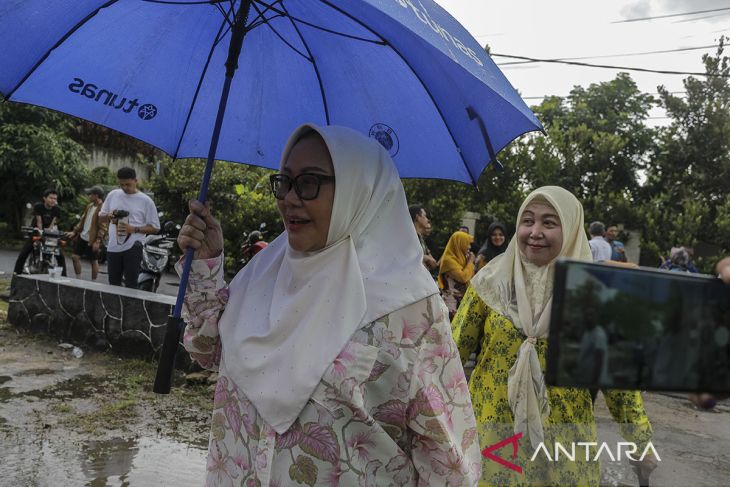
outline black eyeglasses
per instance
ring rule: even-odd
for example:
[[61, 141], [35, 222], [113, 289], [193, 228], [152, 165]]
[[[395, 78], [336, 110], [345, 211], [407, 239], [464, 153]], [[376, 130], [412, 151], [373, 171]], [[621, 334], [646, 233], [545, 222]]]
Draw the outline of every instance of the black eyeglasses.
[[275, 174], [270, 176], [271, 189], [275, 197], [280, 200], [284, 199], [291, 189], [293, 187], [299, 198], [303, 200], [312, 200], [317, 198], [319, 193], [322, 182], [335, 182], [335, 176], [324, 175], [309, 173], [305, 173], [292, 178], [283, 174]]

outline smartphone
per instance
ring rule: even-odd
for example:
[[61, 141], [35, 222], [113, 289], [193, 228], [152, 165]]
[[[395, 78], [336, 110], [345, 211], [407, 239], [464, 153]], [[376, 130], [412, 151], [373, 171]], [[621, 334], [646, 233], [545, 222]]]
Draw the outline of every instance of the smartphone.
[[730, 392], [730, 287], [714, 276], [641, 268], [625, 268], [596, 263], [560, 260], [556, 265], [545, 380], [551, 385], [567, 387], [725, 393]]

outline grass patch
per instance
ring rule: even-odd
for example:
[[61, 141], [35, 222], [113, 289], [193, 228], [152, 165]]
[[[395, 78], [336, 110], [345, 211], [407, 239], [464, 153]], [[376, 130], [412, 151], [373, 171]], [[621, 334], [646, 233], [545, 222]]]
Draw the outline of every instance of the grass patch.
[[111, 381], [115, 382], [117, 386], [125, 390], [139, 393], [151, 391], [151, 385], [154, 380], [156, 372], [156, 364], [148, 361], [137, 359], [125, 359], [115, 363], [109, 377]]
[[96, 401], [99, 406], [97, 410], [88, 413], [75, 415], [67, 418], [64, 423], [73, 428], [89, 433], [93, 433], [103, 430], [117, 429], [126, 430], [128, 426], [138, 415], [137, 407], [139, 402], [147, 400], [152, 394], [151, 386], [156, 368], [152, 363], [136, 359], [125, 359], [109, 365], [105, 376], [107, 391], [103, 394], [98, 395]]
[[24, 239], [22, 238], [5, 235], [0, 235], [0, 246], [5, 250], [15, 250], [19, 251], [22, 247], [24, 243]]
[[60, 414], [67, 414], [73, 412], [74, 410], [70, 405], [65, 403], [59, 402], [51, 404], [49, 408], [52, 412]]
[[107, 402], [101, 406], [98, 410], [83, 414], [72, 415], [64, 419], [64, 423], [68, 426], [84, 432], [93, 434], [100, 430], [108, 430], [117, 429], [126, 430], [131, 420], [137, 417], [137, 399], [128, 394], [121, 398], [115, 398], [111, 402]]
[[214, 392], [210, 390], [211, 386], [208, 384], [196, 384], [194, 385], [188, 385], [175, 391], [175, 393], [179, 395], [180, 400], [192, 409], [203, 412], [212, 413], [213, 405]]
[[134, 409], [138, 403], [134, 398], [128, 397], [120, 401], [103, 406], [98, 413], [99, 417], [109, 416], [115, 418], [119, 418], [121, 416], [129, 417], [135, 415]]
[[0, 279], [0, 296], [3, 296], [0, 299], [0, 321], [6, 321], [7, 319], [8, 308], [9, 304], [7, 298], [9, 295], [10, 279]]

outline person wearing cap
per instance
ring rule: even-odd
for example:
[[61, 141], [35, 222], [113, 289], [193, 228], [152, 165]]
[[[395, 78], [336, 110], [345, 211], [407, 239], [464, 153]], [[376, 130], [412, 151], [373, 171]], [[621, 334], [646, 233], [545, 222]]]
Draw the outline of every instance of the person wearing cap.
[[86, 207], [78, 223], [71, 232], [67, 233], [68, 237], [74, 239], [72, 258], [74, 270], [77, 278], [81, 278], [81, 257], [86, 255], [91, 259], [92, 273], [91, 277], [94, 282], [97, 279], [99, 271], [99, 254], [107, 229], [108, 224], [100, 221], [99, 214], [104, 198], [104, 192], [102, 188], [98, 186], [94, 186], [86, 190], [87, 195], [90, 202]]

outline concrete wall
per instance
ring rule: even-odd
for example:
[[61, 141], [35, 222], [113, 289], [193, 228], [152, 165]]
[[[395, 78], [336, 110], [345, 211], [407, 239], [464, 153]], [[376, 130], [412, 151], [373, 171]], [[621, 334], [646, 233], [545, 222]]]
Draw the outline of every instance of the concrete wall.
[[471, 235], [475, 235], [476, 229], [476, 224], [480, 217], [479, 213], [472, 212], [466, 211], [462, 216], [461, 225], [469, 228], [469, 232]]
[[91, 145], [86, 147], [89, 153], [89, 158], [86, 165], [91, 169], [98, 167], [108, 167], [113, 174], [122, 167], [131, 167], [135, 169], [140, 181], [148, 181], [152, 174], [152, 170], [145, 166], [137, 162], [136, 158], [129, 156], [116, 153], [101, 147]]

